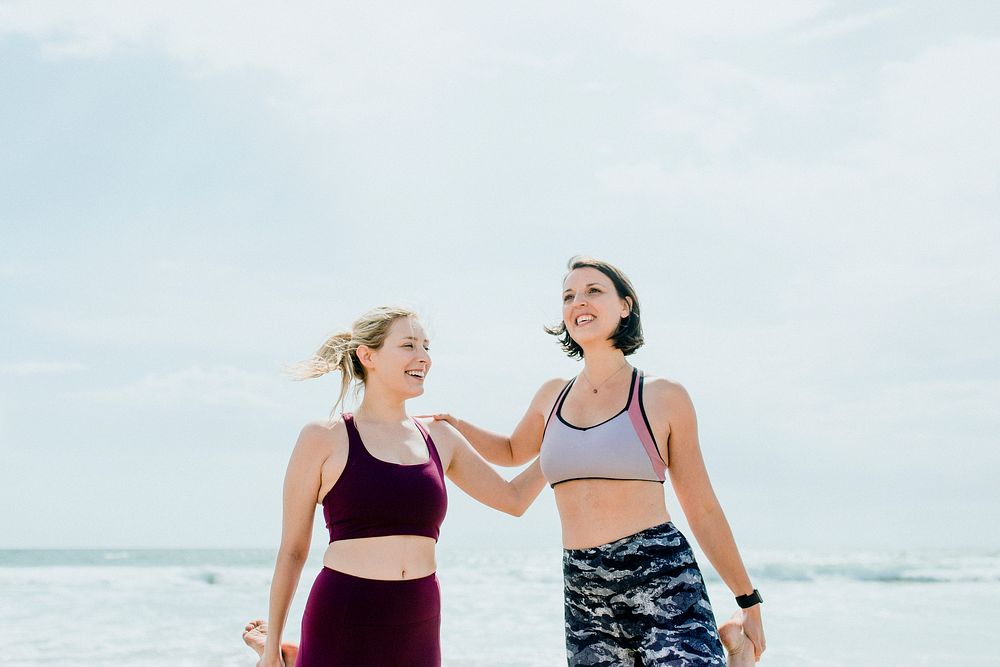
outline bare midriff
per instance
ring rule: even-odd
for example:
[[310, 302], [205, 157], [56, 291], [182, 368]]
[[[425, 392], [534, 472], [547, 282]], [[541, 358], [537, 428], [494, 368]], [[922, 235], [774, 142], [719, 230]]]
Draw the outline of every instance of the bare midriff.
[[436, 572], [435, 540], [429, 537], [412, 535], [392, 535], [388, 536], [339, 540], [329, 544], [324, 555], [323, 562], [325, 567], [362, 578], [382, 580], [403, 580], [420, 578]]
[[671, 520], [665, 504], [663, 485], [658, 482], [631, 480], [579, 479], [559, 483], [553, 489], [561, 521], [564, 548], [571, 549], [589, 548], [609, 543]]

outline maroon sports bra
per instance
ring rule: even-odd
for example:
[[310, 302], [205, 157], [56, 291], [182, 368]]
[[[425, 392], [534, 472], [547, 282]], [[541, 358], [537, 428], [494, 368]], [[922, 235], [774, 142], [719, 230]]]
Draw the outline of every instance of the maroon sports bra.
[[344, 413], [343, 418], [348, 432], [349, 448], [347, 462], [341, 476], [322, 500], [323, 511], [331, 542], [348, 539], [396, 535], [419, 535], [438, 539], [440, 526], [446, 514], [447, 498], [442, 465], [433, 440], [421, 424], [413, 420], [422, 435], [428, 449], [428, 460], [421, 464], [396, 464], [377, 459], [365, 448], [351, 413]]

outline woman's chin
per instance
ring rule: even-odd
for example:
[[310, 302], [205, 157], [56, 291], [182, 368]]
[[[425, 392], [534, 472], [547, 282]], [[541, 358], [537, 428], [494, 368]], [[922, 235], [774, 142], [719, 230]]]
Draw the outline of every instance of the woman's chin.
[[415, 387], [407, 387], [404, 393], [407, 399], [414, 398], [420, 396], [424, 393], [424, 388], [422, 384]]
[[573, 336], [574, 342], [581, 347], [586, 347], [609, 340], [613, 332], [605, 334], [601, 332], [581, 332]]

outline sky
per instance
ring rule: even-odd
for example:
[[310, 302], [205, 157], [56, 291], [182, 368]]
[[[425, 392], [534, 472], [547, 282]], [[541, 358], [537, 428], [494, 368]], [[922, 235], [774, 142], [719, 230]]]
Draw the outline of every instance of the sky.
[[[280, 486], [288, 455], [302, 424], [326, 417], [338, 391], [337, 377], [294, 383], [282, 372], [371, 306], [393, 302], [417, 308], [430, 330], [434, 368], [411, 412], [446, 411], [500, 432], [513, 429], [540, 383], [579, 371], [542, 328], [559, 320], [561, 280], [569, 256], [586, 253], [619, 264], [639, 290], [647, 343], [631, 360], [647, 372], [680, 381], [694, 398], [708, 470], [741, 547], [749, 549], [849, 549], [1000, 548], [1000, 496], [994, 486], [1000, 459], [1000, 275], [995, 263], [1000, 247], [1000, 18], [993, 3], [783, 1], [664, 3], [19, 2], [0, 0], [0, 506], [0, 548], [276, 547], [280, 531]], [[558, 521], [549, 489], [523, 519], [510, 518], [474, 504], [453, 487], [441, 544], [559, 547]]]

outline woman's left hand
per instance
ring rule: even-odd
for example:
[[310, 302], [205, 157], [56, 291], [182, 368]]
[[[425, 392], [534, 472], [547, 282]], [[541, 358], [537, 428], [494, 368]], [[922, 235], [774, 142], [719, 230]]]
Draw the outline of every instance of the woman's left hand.
[[755, 660], [759, 660], [766, 647], [761, 615], [761, 605], [759, 604], [744, 610], [743, 621], [743, 632], [750, 640], [754, 646]]

